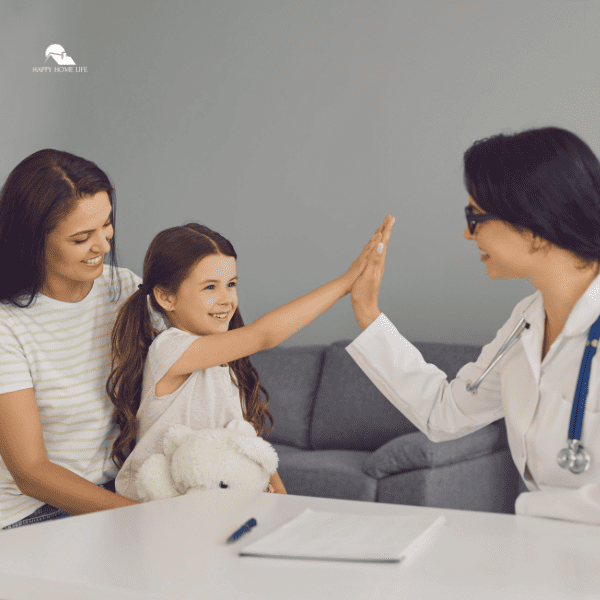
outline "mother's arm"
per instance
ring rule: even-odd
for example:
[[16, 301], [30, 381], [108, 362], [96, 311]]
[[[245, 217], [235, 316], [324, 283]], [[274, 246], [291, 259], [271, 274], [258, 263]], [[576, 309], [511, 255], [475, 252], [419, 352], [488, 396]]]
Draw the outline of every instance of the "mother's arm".
[[74, 515], [138, 504], [138, 502], [113, 493], [100, 487], [65, 468], [51, 462], [48, 457], [44, 442], [41, 423], [33, 388], [0, 394], [0, 455], [19, 489], [22, 493]]

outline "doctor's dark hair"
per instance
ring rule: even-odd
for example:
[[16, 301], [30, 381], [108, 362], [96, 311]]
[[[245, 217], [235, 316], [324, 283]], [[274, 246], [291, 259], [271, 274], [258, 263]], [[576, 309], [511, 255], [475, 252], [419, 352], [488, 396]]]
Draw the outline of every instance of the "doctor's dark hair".
[[[154, 292], [148, 294], [139, 288], [120, 308], [112, 333], [112, 369], [106, 385], [107, 392], [114, 406], [113, 423], [119, 428], [120, 432], [113, 445], [111, 456], [114, 463], [120, 468], [135, 446], [139, 425], [137, 414], [141, 400], [144, 366], [150, 345], [159, 332], [154, 326], [148, 305], [157, 313], [168, 319], [167, 313], [156, 300]], [[206, 256], [219, 254], [237, 259], [237, 255], [229, 241], [207, 227], [193, 222], [182, 226], [169, 228], [158, 233], [152, 241], [145, 255], [143, 271], [144, 287], [154, 290], [155, 286], [169, 294], [176, 295], [181, 285], [196, 265]], [[267, 439], [273, 428], [273, 418], [267, 407], [269, 398], [249, 357], [245, 357], [229, 362], [230, 378], [239, 389], [244, 418], [253, 425], [259, 436], [265, 431], [267, 416], [271, 423]], [[245, 326], [238, 306], [229, 323], [229, 331]], [[264, 404], [261, 397], [261, 391], [265, 396]]]
[[0, 192], [0, 257], [0, 302], [23, 308], [31, 306], [44, 281], [46, 264], [46, 244], [49, 233], [76, 207], [79, 200], [103, 191], [107, 192], [113, 211], [111, 217], [115, 234], [110, 241], [111, 289], [111, 301], [117, 301], [121, 292], [120, 280], [116, 277], [117, 265], [115, 246], [116, 229], [115, 224], [115, 196], [114, 189], [108, 177], [95, 163], [64, 151], [43, 149], [27, 157], [12, 170]]
[[497, 216], [521, 235], [528, 230], [554, 245], [572, 252], [581, 262], [580, 269], [586, 269], [600, 259], [600, 162], [586, 143], [569, 131], [555, 127], [546, 127], [509, 134], [501, 134], [477, 141], [464, 153], [464, 183], [468, 192], [483, 210]]

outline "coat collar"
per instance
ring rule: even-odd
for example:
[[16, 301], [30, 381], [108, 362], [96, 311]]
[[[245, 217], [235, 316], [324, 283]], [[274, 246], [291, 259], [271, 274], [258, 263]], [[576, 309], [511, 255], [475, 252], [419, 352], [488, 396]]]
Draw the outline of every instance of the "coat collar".
[[[586, 334], [600, 315], [600, 273], [591, 283], [585, 292], [579, 299], [573, 308], [560, 335], [567, 337], [571, 337]], [[539, 290], [530, 297], [531, 302], [527, 303], [522, 313], [522, 315], [537, 331], [543, 337], [545, 323], [545, 313], [542, 294]]]
[[564, 329], [565, 336], [573, 336], [587, 333], [591, 327], [600, 315], [600, 274], [592, 282], [585, 292], [578, 301], [571, 312]]
[[[530, 325], [530, 329], [523, 332], [523, 347], [534, 379], [523, 378], [522, 385], [529, 385], [529, 389], [524, 388], [522, 392], [537, 400], [522, 405], [518, 395], [504, 400], [510, 405], [510, 411], [513, 417], [519, 424], [519, 431], [526, 431], [533, 419], [539, 402], [539, 382], [541, 370], [541, 353], [544, 334], [545, 314], [542, 295], [539, 290], [522, 301], [524, 307], [521, 311], [519, 318], [524, 317]], [[600, 311], [600, 275], [593, 281], [574, 307], [560, 336], [568, 336], [587, 335], [589, 329], [598, 318]], [[525, 465], [519, 464], [520, 469]]]

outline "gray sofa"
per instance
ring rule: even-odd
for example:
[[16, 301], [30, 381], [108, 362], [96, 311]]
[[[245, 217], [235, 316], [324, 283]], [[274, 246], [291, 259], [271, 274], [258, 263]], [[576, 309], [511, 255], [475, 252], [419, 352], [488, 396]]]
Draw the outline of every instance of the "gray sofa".
[[[276, 424], [269, 439], [279, 454], [279, 473], [289, 494], [447, 508], [513, 513], [516, 496], [524, 487], [508, 450], [504, 420], [499, 420], [474, 433], [459, 439], [440, 443], [432, 443], [380, 393], [345, 350], [350, 340], [324, 345], [276, 347], [253, 355], [252, 361], [270, 398], [269, 407]], [[462, 366], [477, 359], [481, 350], [479, 346], [413, 342], [426, 361], [440, 367], [451, 381]]]

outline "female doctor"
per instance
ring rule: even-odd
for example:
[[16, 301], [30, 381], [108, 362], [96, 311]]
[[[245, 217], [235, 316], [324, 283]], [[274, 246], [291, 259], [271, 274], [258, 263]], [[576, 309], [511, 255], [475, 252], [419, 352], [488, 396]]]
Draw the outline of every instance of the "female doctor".
[[538, 290], [518, 303], [493, 340], [484, 346], [477, 361], [461, 367], [452, 383], [436, 366], [426, 363], [418, 350], [398, 332], [395, 326], [378, 310], [377, 301], [389, 235], [388, 231], [382, 254], [372, 257], [368, 266], [352, 287], [351, 298], [355, 316], [363, 331], [346, 350], [381, 392], [434, 442], [462, 437], [504, 416], [512, 457], [530, 492], [518, 495], [515, 513], [600, 524], [600, 356], [594, 357], [600, 326], [600, 163], [588, 146], [570, 131], [548, 126], [511, 135], [502, 134], [473, 143], [464, 155], [464, 180], [470, 201], [465, 210], [467, 222], [463, 237], [476, 242], [489, 277], [496, 279], [525, 278]]

